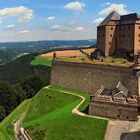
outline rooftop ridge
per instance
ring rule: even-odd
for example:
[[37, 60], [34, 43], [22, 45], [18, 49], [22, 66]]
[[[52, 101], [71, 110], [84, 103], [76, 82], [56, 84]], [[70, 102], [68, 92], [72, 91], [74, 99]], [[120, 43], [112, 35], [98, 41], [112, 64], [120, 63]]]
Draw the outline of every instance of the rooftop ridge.
[[114, 11], [112, 11], [99, 25], [99, 26], [103, 26], [108, 24], [109, 21], [115, 21], [118, 20], [116, 21], [120, 20], [120, 16], [118, 12]]

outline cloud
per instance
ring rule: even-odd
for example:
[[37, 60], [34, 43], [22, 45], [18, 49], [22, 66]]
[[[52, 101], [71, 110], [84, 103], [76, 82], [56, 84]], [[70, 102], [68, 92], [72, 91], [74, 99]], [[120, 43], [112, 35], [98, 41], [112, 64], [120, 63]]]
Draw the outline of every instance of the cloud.
[[54, 25], [50, 28], [53, 30], [59, 30], [57, 31], [65, 30], [66, 27], [65, 27], [61, 25]]
[[97, 24], [99, 24], [105, 19], [101, 17], [99, 18], [94, 20], [93, 22]]
[[105, 2], [107, 3], [102, 3], [101, 6], [107, 6], [112, 4], [109, 2]]
[[12, 25], [8, 25], [8, 26], [4, 28], [10, 30], [15, 28], [15, 25], [13, 23]]
[[78, 11], [82, 11], [84, 9], [85, 5], [85, 3], [77, 1], [73, 2], [71, 2], [65, 5], [64, 8], [69, 10]]
[[18, 21], [22, 23], [24, 22], [28, 22], [32, 20], [33, 18], [33, 12], [34, 14], [33, 10], [28, 8], [24, 6], [18, 6], [20, 7], [7, 8], [1, 9], [0, 12], [0, 16], [1, 18], [10, 17], [18, 17]]
[[0, 18], [0, 24], [4, 23], [3, 22], [2, 18]]
[[31, 31], [27, 30], [22, 30], [18, 32], [24, 34], [25, 33], [29, 33]]
[[111, 5], [111, 3], [109, 2], [104, 3], [107, 5]]
[[85, 28], [83, 27], [77, 27], [76, 26], [75, 31], [81, 32], [85, 31]]
[[111, 4], [106, 8], [104, 9], [99, 12], [100, 15], [106, 15], [113, 11], [117, 11], [120, 15], [128, 14], [128, 11], [126, 9], [127, 6], [124, 4]]
[[70, 25], [75, 25], [76, 23], [76, 21], [74, 20], [70, 22]]
[[49, 16], [48, 15], [47, 20], [53, 20], [57, 18], [54, 16]]

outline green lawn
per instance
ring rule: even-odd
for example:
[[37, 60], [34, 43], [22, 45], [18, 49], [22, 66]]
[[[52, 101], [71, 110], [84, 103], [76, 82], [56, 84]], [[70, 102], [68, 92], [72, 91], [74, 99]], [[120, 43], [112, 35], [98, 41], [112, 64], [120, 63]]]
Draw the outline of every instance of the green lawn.
[[40, 55], [38, 56], [33, 60], [31, 61], [31, 65], [42, 65], [50, 67], [52, 66], [52, 61], [51, 61], [44, 57]]
[[[42, 65], [50, 67], [52, 66], [52, 60], [51, 62], [52, 58], [51, 56], [46, 58], [47, 57], [44, 57], [40, 55], [36, 57], [35, 58], [35, 59], [31, 61], [31, 65]], [[73, 58], [72, 56], [57, 56], [58, 59], [66, 59], [70, 60], [73, 59], [71, 60], [75, 59], [79, 58], [77, 59], [84, 58], [88, 58], [85, 56], [77, 56]]]
[[20, 118], [21, 114], [25, 112], [28, 107], [30, 103], [30, 100], [26, 100], [18, 106], [11, 114], [0, 123], [0, 140], [15, 140], [14, 133], [14, 127], [13, 123], [18, 119]]
[[27, 130], [28, 132], [31, 136], [33, 140], [63, 140], [61, 139], [68, 140], [103, 140], [104, 138], [105, 130], [106, 132], [107, 121], [105, 120], [96, 119], [81, 117], [77, 115], [72, 114], [72, 110], [82, 99], [72, 95], [64, 94], [65, 91], [68, 91], [72, 93], [79, 94], [83, 96], [85, 96], [86, 100], [82, 106], [80, 107], [80, 111], [84, 111], [87, 107], [89, 104], [89, 95], [88, 95], [84, 93], [75, 92], [68, 90], [62, 89], [58, 87], [51, 86], [51, 88], [49, 89], [43, 89], [35, 96], [29, 109], [27, 113], [27, 115], [24, 121], [24, 126]]

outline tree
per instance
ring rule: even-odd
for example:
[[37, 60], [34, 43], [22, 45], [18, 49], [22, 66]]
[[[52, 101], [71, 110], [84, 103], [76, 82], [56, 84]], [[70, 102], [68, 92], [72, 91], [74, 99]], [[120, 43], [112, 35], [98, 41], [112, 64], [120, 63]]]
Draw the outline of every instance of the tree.
[[11, 111], [13, 111], [14, 108], [18, 105], [16, 101], [16, 96], [12, 86], [7, 83], [3, 82], [0, 82], [0, 105], [5, 107], [6, 112], [7, 116]]
[[6, 116], [6, 112], [5, 107], [0, 105], [0, 121], [2, 121]]
[[15, 84], [14, 86], [13, 84], [13, 88], [16, 96], [17, 103], [19, 104], [24, 101], [27, 97], [26, 98], [26, 93], [22, 88], [20, 85], [21, 84]]
[[49, 78], [40, 74], [35, 74], [23, 80], [20, 84], [23, 89], [27, 94], [26, 93], [27, 97], [27, 98], [31, 98], [43, 87], [48, 85], [49, 83]]

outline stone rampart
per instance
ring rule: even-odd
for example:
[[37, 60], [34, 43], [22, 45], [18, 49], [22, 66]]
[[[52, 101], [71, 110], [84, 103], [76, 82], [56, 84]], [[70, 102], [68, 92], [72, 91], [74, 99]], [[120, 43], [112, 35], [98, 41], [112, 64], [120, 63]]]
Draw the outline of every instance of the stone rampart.
[[136, 75], [134, 74], [132, 68], [118, 67], [103, 65], [99, 65], [84, 63], [67, 62], [63, 61], [54, 61], [51, 73], [51, 84], [59, 86], [65, 88], [77, 91], [89, 93], [93, 95], [93, 94], [97, 93], [97, 92], [101, 87], [102, 86], [106, 87], [107, 89], [111, 89], [115, 87], [120, 80], [123, 84], [123, 85], [127, 87], [131, 95], [132, 94], [137, 95], [138, 93], [138, 79]]

